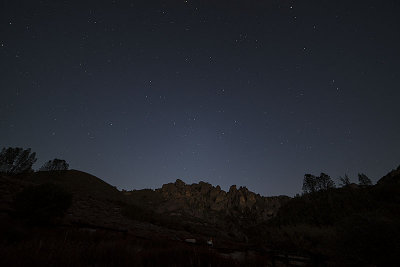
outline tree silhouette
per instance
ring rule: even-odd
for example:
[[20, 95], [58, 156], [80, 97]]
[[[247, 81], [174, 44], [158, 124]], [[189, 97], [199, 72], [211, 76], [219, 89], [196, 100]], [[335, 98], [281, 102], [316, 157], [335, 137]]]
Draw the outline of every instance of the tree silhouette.
[[303, 186], [302, 188], [304, 193], [313, 193], [322, 190], [327, 190], [335, 187], [335, 183], [334, 182], [329, 175], [325, 174], [326, 173], [322, 173], [317, 177], [311, 174], [306, 174], [304, 175]]
[[42, 171], [59, 171], [68, 170], [69, 166], [69, 164], [64, 160], [59, 159], [55, 158], [54, 160], [50, 160], [43, 165], [39, 170]]
[[317, 191], [317, 183], [316, 178], [314, 175], [310, 174], [305, 174], [304, 177], [303, 181], [303, 185], [302, 189], [304, 193], [313, 193]]
[[319, 177], [316, 177], [317, 185], [317, 190], [327, 190], [335, 187], [335, 183], [334, 182], [330, 176], [324, 173], [321, 173]]
[[350, 185], [350, 180], [347, 174], [346, 173], [343, 177], [341, 176], [339, 177], [340, 185], [341, 186], [343, 187], [346, 186]]
[[36, 161], [36, 153], [31, 153], [31, 148], [25, 149], [17, 147], [15, 148], [8, 147], [10, 148], [3, 148], [0, 154], [0, 173], [4, 173], [10, 175], [14, 175], [19, 173], [32, 172], [32, 166]]
[[372, 183], [370, 179], [363, 173], [358, 173], [358, 175], [359, 185], [364, 186], [368, 186], [372, 185]]

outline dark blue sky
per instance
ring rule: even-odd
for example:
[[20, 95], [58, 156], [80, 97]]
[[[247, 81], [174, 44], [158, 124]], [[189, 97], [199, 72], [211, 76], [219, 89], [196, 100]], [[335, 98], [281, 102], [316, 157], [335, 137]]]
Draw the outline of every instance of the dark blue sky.
[[47, 160], [57, 157], [67, 160], [72, 168], [89, 172], [118, 187], [128, 189], [155, 188], [179, 178], [188, 183], [206, 181], [226, 189], [232, 184], [243, 185], [262, 195], [294, 194], [300, 192], [304, 174], [326, 172], [335, 179], [347, 172], [355, 182], [357, 172], [365, 172], [374, 182], [400, 163], [399, 83], [400, 71], [400, 5], [399, 1], [291, 1], [287, 0], [253, 1], [50, 1], [2, 1], [0, 9], [0, 146], [30, 147], [38, 153], [38, 168]]

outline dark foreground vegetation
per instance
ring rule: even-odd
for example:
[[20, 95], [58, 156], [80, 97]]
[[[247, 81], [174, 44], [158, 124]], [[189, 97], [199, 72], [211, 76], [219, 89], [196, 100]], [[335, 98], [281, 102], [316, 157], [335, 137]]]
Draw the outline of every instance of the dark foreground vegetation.
[[143, 190], [121, 191], [97, 178], [85, 173], [68, 169], [68, 165], [64, 160], [56, 159], [47, 162], [36, 172], [31, 168], [37, 156], [29, 150], [8, 148], [0, 152], [0, 266], [291, 266], [397, 266], [400, 250], [400, 168], [391, 171], [374, 185], [365, 174], [359, 174], [359, 184], [351, 183], [348, 176], [340, 177], [341, 186], [337, 188], [330, 177], [322, 172], [320, 176], [305, 174], [303, 182], [303, 194], [292, 198], [284, 197], [264, 198], [243, 188], [232, 187], [227, 193], [206, 183], [187, 185], [178, 180], [157, 190]]
[[[8, 233], [0, 248], [0, 252], [2, 256], [0, 260], [1, 266], [210, 266], [239, 266], [237, 261], [224, 257], [208, 248], [195, 246], [189, 246], [181, 242], [159, 239], [148, 240], [143, 238], [139, 238], [123, 233], [113, 232], [109, 230], [98, 230], [94, 232], [84, 228], [55, 228], [47, 228], [13, 229], [13, 233]], [[252, 266], [260, 265], [253, 259]]]
[[399, 260], [400, 246], [400, 168], [390, 173], [373, 186], [363, 186], [348, 185], [341, 188], [334, 188], [293, 198], [281, 208], [276, 216], [259, 228], [254, 229], [261, 233], [259, 243], [267, 239], [274, 248], [289, 251], [297, 251], [319, 256], [326, 261], [341, 265], [372, 266], [396, 266]]

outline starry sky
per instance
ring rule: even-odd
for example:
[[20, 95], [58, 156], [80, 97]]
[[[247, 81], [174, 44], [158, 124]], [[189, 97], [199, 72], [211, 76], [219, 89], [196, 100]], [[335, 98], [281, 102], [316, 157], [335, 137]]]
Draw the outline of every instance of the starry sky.
[[0, 9], [0, 147], [29, 147], [38, 154], [37, 168], [50, 159], [59, 158], [67, 160], [72, 168], [88, 172], [121, 189], [157, 188], [178, 178], [187, 183], [206, 181], [227, 190], [233, 183], [264, 195], [300, 194], [304, 174], [325, 172], [335, 179], [346, 173], [355, 181], [358, 172], [366, 173], [374, 182], [400, 163], [399, 83], [400, 71], [400, 4], [398, 0], [373, 1], [283, 0], [125, 1], [44, 1], [2, 0]]

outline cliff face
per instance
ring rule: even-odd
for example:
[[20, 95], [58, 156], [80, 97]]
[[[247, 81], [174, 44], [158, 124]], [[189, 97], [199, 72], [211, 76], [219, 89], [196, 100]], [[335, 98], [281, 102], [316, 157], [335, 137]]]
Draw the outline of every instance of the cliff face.
[[159, 213], [164, 213], [185, 214], [204, 219], [218, 215], [221, 216], [233, 216], [239, 218], [250, 218], [256, 222], [264, 221], [276, 215], [278, 210], [282, 204], [291, 199], [285, 196], [273, 197], [264, 197], [250, 191], [245, 187], [240, 187], [238, 190], [235, 185], [231, 186], [227, 193], [218, 186], [215, 187], [208, 183], [202, 182], [189, 185], [178, 179], [175, 183], [170, 183], [163, 185], [161, 189], [155, 191], [160, 194], [165, 201], [155, 210]]

